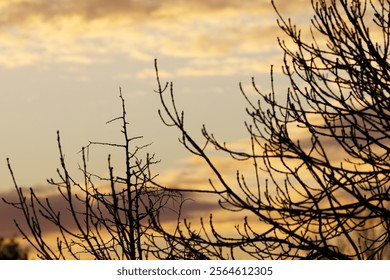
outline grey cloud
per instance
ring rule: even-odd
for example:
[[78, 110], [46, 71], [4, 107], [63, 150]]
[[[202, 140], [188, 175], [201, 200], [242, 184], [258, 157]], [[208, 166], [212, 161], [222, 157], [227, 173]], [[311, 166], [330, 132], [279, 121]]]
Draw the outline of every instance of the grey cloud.
[[[12, 206], [5, 203], [1, 199], [0, 204], [0, 237], [3, 236], [9, 237], [14, 236], [19, 236], [20, 234], [14, 222], [14, 220], [28, 233], [24, 217], [22, 211]], [[69, 206], [64, 198], [57, 192], [53, 193], [52, 191], [48, 194], [44, 192], [50, 189], [46, 187], [37, 188], [37, 194], [45, 205], [46, 198], [47, 198], [54, 210], [61, 213], [61, 220], [63, 225], [70, 230], [76, 230], [76, 225], [69, 211]], [[199, 218], [201, 214], [206, 213], [207, 216], [219, 208], [217, 201], [213, 202], [209, 200], [202, 200], [202, 197], [195, 194], [188, 194], [181, 213], [181, 218]], [[172, 222], [177, 220], [177, 210], [178, 204], [171, 200], [169, 200], [165, 211], [161, 213], [162, 222]], [[41, 216], [40, 224], [45, 234], [51, 234], [57, 232], [58, 228]], [[9, 202], [17, 202], [18, 200], [15, 190], [5, 193], [0, 193], [0, 197], [5, 199]], [[77, 211], [83, 211], [82, 204], [76, 202], [74, 205], [76, 210]], [[24, 194], [28, 200], [30, 194], [28, 189], [24, 189]], [[101, 210], [105, 216], [109, 215], [103, 207]], [[168, 210], [170, 208], [176, 211]], [[55, 189], [53, 186], [51, 190]]]
[[126, 14], [130, 15], [141, 14], [148, 14], [159, 7], [159, 1], [132, 1], [122, 0], [110, 1], [100, 0], [78, 1], [66, 1], [37, 0], [29, 2], [27, 1], [13, 3], [6, 6], [3, 10], [1, 21], [4, 23], [21, 23], [33, 17], [39, 17], [45, 20], [50, 20], [61, 16], [81, 16], [87, 20], [91, 20], [112, 15], [122, 15]]
[[82, 16], [86, 21], [113, 16], [139, 17], [148, 20], [157, 15], [160, 10], [166, 10], [163, 14], [172, 16], [177, 8], [181, 17], [183, 12], [187, 12], [191, 13], [197, 11], [202, 13], [209, 12], [213, 13], [218, 11], [227, 9], [240, 11], [244, 9], [261, 13], [264, 11], [268, 12], [272, 10], [270, 3], [266, 0], [260, 1], [219, 0], [184, 1], [172, 0], [158, 1], [148, 0], [117, 0], [113, 1], [101, 0], [59, 0], [55, 1], [49, 0], [29, 0], [31, 1], [10, 2], [4, 5], [0, 19], [1, 23], [21, 23], [33, 17], [39, 17], [45, 20], [50, 20], [57, 17], [70, 16]]

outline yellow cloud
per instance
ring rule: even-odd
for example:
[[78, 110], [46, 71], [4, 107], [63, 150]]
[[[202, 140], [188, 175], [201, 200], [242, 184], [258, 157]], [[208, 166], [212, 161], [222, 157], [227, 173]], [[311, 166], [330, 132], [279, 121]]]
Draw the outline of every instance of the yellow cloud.
[[[176, 58], [198, 59], [223, 56], [236, 57], [252, 55], [276, 47], [275, 33], [277, 29], [274, 12], [268, 1], [150, 1], [108, 1], [102, 0], [80, 1], [65, 1], [32, 0], [28, 1], [3, 1], [0, 19], [0, 35], [3, 39], [0, 43], [4, 57], [0, 62], [4, 67], [38, 64], [35, 58], [39, 56], [39, 63], [72, 63], [76, 64], [99, 63], [111, 60], [114, 55], [145, 61], [149, 61], [156, 57], [166, 56]], [[232, 75], [236, 73], [230, 66], [219, 70], [219, 74]], [[199, 69], [191, 70], [182, 69], [181, 74], [200, 75]], [[208, 71], [204, 70], [204, 75], [210, 75], [216, 72], [212, 69]], [[247, 64], [247, 72], [252, 72], [253, 64]], [[24, 53], [17, 62], [14, 58]]]

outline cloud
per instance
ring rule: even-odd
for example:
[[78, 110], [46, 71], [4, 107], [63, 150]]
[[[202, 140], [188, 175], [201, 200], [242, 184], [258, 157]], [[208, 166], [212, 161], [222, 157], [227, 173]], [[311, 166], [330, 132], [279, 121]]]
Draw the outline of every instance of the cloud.
[[[1, 53], [0, 64], [6, 67], [16, 67], [57, 63], [88, 64], [110, 63], [117, 57], [123, 57], [130, 60], [151, 61], [155, 58], [169, 57], [173, 64], [187, 60], [191, 62], [181, 67], [179, 75], [196, 76], [207, 76], [214, 75], [229, 76], [244, 72], [248, 73], [269, 72], [267, 64], [282, 60], [276, 38], [278, 36], [285, 37], [276, 23], [277, 14], [268, 0], [256, 1], [223, 0], [179, 1], [175, 0], [155, 1], [125, 0], [110, 1], [100, 0], [79, 1], [63, 0], [55, 1], [37, 0], [11, 1], [2, 1], [2, 12], [0, 16], [0, 47]], [[310, 0], [288, 1], [276, 0], [275, 4], [286, 19], [291, 17], [299, 28], [308, 26], [312, 13]], [[219, 60], [226, 57], [246, 61], [246, 64], [223, 65], [218, 69], [212, 60]], [[190, 69], [196, 59], [207, 66], [202, 69]], [[304, 39], [309, 40], [308, 33], [303, 33]], [[211, 58], [210, 64], [205, 64]]]
[[[275, 32], [278, 28], [275, 23], [275, 15], [268, 1], [139, 1], [133, 0], [105, 1], [101, 0], [81, 1], [64, 0], [60, 1], [36, 0], [32, 1], [3, 1], [0, 19], [0, 35], [3, 39], [0, 45], [2, 52], [0, 63], [7, 67], [19, 67], [27, 65], [61, 63], [85, 64], [112, 62], [114, 56], [121, 56], [142, 61], [150, 61], [156, 57], [166, 56], [177, 59], [201, 59], [226, 56], [237, 57], [250, 55], [272, 49], [275, 45]], [[226, 68], [218, 72], [224, 75], [231, 75], [236, 73]], [[200, 72], [183, 70], [181, 74], [200, 75]], [[205, 71], [205, 76], [215, 72], [215, 70]]]
[[[226, 236], [236, 234], [235, 225], [242, 225], [244, 216], [252, 217], [250, 211], [232, 212], [227, 215], [225, 210], [220, 207], [219, 201], [224, 198], [216, 194], [200, 193], [184, 193], [187, 200], [182, 209], [181, 218], [185, 218], [190, 221], [194, 229], [199, 228], [200, 218], [203, 218], [207, 225], [210, 214], [213, 214], [213, 220], [217, 229]], [[209, 177], [219, 191], [224, 189], [206, 162], [201, 158], [191, 155], [177, 163], [178, 166], [162, 173], [158, 178], [158, 182], [170, 188], [202, 190], [212, 190], [209, 180]], [[241, 161], [232, 160], [229, 156], [217, 152], [210, 149], [209, 152], [213, 163], [215, 165], [227, 184], [243, 197], [245, 197], [237, 181], [237, 170], [239, 170], [241, 175], [244, 175], [248, 188], [256, 193], [256, 179], [254, 169], [253, 160]], [[19, 221], [23, 221], [23, 217], [21, 211], [11, 207], [0, 202], [0, 219], [2, 222], [0, 229], [0, 236], [11, 236], [18, 233], [12, 221], [14, 219]], [[63, 222], [70, 230], [75, 229], [75, 225], [70, 216], [64, 213], [68, 213], [66, 201], [57, 193], [55, 188], [39, 187], [39, 195], [48, 198], [53, 206], [62, 213]], [[228, 147], [235, 150], [249, 153], [251, 150], [249, 139], [241, 139], [228, 144]], [[296, 128], [295, 132], [291, 127], [291, 136], [295, 139], [299, 139], [303, 145], [309, 146], [310, 141], [308, 133], [302, 133], [302, 129]], [[176, 224], [176, 213], [173, 211], [166, 211], [163, 215], [163, 223], [167, 225], [167, 229], [172, 229]], [[328, 153], [332, 155], [341, 155], [340, 151], [338, 151], [333, 142], [325, 143]], [[48, 223], [44, 223], [45, 234], [51, 235], [55, 238], [56, 227]], [[270, 175], [260, 170], [260, 183], [264, 191], [265, 179], [270, 179]], [[301, 179], [308, 183], [313, 180], [309, 172], [303, 170]], [[16, 199], [14, 191], [0, 195], [11, 201], [15, 201]], [[274, 175], [274, 179], [283, 185], [284, 174]], [[256, 219], [253, 223], [257, 226], [262, 224]], [[292, 168], [295, 162], [286, 160], [287, 165], [290, 161]], [[335, 157], [332, 160], [343, 160], [343, 158]], [[170, 206], [177, 207], [172, 201]], [[261, 165], [263, 161], [259, 160], [257, 164]], [[275, 162], [275, 167], [278, 167], [277, 162]]]
[[[46, 200], [49, 201], [52, 208], [56, 213], [61, 213], [61, 222], [64, 227], [71, 231], [78, 231], [75, 223], [69, 209], [69, 203], [60, 193], [56, 187], [47, 185], [37, 186], [33, 188], [34, 192], [44, 205], [46, 205]], [[18, 236], [19, 232], [14, 223], [14, 219], [25, 231], [27, 227], [22, 210], [12, 206], [0, 200], [0, 236]], [[211, 212], [218, 207], [214, 202], [206, 201], [200, 201], [196, 205], [192, 202], [198, 198], [193, 194], [187, 194], [184, 198], [188, 201], [183, 204], [182, 217], [199, 217], [198, 211], [202, 211]], [[179, 206], [173, 198], [167, 198], [167, 209], [162, 217], [163, 223], [169, 223], [177, 220], [177, 215], [175, 211], [169, 211], [168, 208], [176, 209]], [[51, 234], [58, 231], [57, 227], [39, 214], [41, 226], [44, 234]], [[0, 198], [4, 198], [8, 202], [15, 203], [19, 201], [17, 194], [15, 190], [11, 190], [7, 192], [0, 193]], [[82, 214], [85, 211], [82, 203], [73, 197], [73, 207]], [[110, 193], [110, 186], [105, 184], [101, 184], [98, 186], [100, 193]], [[78, 195], [82, 199], [85, 195], [74, 186], [73, 195]], [[98, 210], [106, 217], [110, 217], [110, 215], [105, 207], [102, 207]], [[23, 194], [29, 201], [30, 197], [30, 190], [27, 188], [23, 188]], [[41, 208], [36, 202], [36, 210]], [[28, 206], [31, 203], [27, 202]], [[27, 235], [30, 232], [26, 231]], [[83, 219], [81, 216], [79, 218]]]
[[0, 22], [17, 24], [26, 23], [34, 19], [40, 19], [44, 21], [49, 21], [64, 17], [81, 17], [84, 21], [89, 21], [109, 16], [124, 16], [130, 13], [133, 17], [137, 15], [144, 16], [151, 13], [154, 10], [158, 9], [159, 5], [159, 1], [135, 1], [119, 0], [113, 1], [97, 0], [81, 1], [61, 0], [57, 1], [45, 0], [28, 0], [26, 1], [3, 1], [3, 11]]
[[268, 13], [272, 8], [268, 0], [252, 2], [254, 1], [220, 0], [181, 1], [175, 0], [154, 1], [130, 0], [118, 0], [114, 1], [98, 0], [83, 0], [79, 1], [65, 0], [52, 1], [50, 0], [4, 0], [1, 5], [3, 11], [0, 22], [12, 23], [17, 24], [24, 23], [37, 18], [47, 21], [64, 17], [79, 17], [86, 21], [92, 21], [98, 19], [110, 17], [113, 21], [119, 18], [131, 18], [135, 20], [153, 21], [155, 18], [160, 19], [165, 19], [171, 22], [177, 20], [194, 16], [214, 14], [235, 14], [242, 11], [261, 14]]
[[[7, 204], [0, 200], [0, 237], [16, 237], [19, 243], [28, 248], [30, 253], [29, 258], [36, 258], [34, 249], [25, 241], [21, 239], [21, 234], [15, 225], [14, 220], [19, 224], [27, 236], [33, 239], [27, 225], [22, 210]], [[40, 198], [44, 206], [47, 199], [55, 213], [60, 213], [61, 225], [67, 230], [73, 233], [77, 234], [79, 231], [71, 214], [68, 203], [55, 187], [51, 186], [41, 186], [34, 188], [35, 195]], [[201, 195], [188, 194], [184, 196], [186, 200], [181, 211], [181, 219], [188, 219], [193, 220], [193, 224], [197, 225], [201, 216], [208, 217], [210, 213], [215, 213], [219, 208], [218, 204], [213, 201], [203, 200]], [[40, 227], [45, 241], [56, 252], [57, 239], [61, 234], [57, 226], [50, 222], [39, 214], [38, 209], [42, 209], [35, 202]], [[162, 212], [160, 217], [163, 225], [166, 230], [174, 230], [177, 224], [177, 212], [180, 204], [176, 202], [171, 198]], [[17, 202], [18, 198], [15, 190], [4, 193], [0, 193], [0, 197], [5, 199], [9, 202]], [[82, 204], [73, 196], [73, 206], [76, 212], [83, 213], [85, 211]], [[100, 207], [98, 211], [96, 207], [92, 209], [100, 213], [105, 217], [110, 218], [111, 216], [105, 207]], [[28, 189], [24, 189], [24, 194], [27, 198], [27, 204], [29, 205], [30, 194]], [[105, 189], [110, 188], [102, 184], [99, 188], [101, 193], [105, 193]], [[103, 238], [108, 234], [101, 228], [100, 232]], [[81, 213], [79, 220], [83, 224], [84, 218]], [[84, 197], [80, 192], [78, 197]], [[107, 239], [111, 238], [107, 235]]]

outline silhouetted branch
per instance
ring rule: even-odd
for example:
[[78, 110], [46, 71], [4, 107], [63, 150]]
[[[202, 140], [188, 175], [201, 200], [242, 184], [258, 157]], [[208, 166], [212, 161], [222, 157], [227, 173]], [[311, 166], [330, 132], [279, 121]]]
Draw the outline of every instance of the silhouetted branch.
[[[284, 94], [285, 102], [280, 101], [280, 93], [276, 92], [274, 73], [271, 67], [271, 92], [266, 94], [260, 91], [253, 78], [252, 85], [259, 98], [252, 100], [240, 84], [240, 89], [248, 104], [247, 113], [251, 120], [245, 124], [250, 138], [250, 149], [243, 151], [229, 148], [227, 144], [219, 140], [203, 126], [202, 131], [206, 145], [200, 145], [192, 138], [184, 123], [184, 114], [176, 107], [172, 83], [161, 84], [156, 60], [157, 91], [162, 105], [160, 116], [166, 125], [176, 127], [181, 133], [180, 141], [190, 153], [201, 158], [217, 178], [210, 182], [211, 192], [219, 197], [218, 205], [228, 213], [236, 212], [245, 214], [242, 224], [236, 226], [236, 235], [224, 236], [210, 217], [208, 227], [201, 218], [198, 231], [185, 219], [172, 233], [165, 232], [165, 237], [182, 246], [176, 254], [182, 252], [184, 244], [190, 242], [200, 256], [208, 258], [233, 258], [237, 255], [261, 259], [374, 259], [389, 258], [390, 190], [390, 143], [389, 44], [389, 1], [312, 0], [314, 14], [311, 32], [311, 42], [303, 41], [300, 30], [289, 20], [284, 19], [272, 2], [279, 17], [278, 24], [294, 45], [279, 39], [279, 43], [284, 52], [284, 73], [290, 81], [290, 86]], [[231, 182], [215, 165], [205, 148], [207, 144], [218, 151], [230, 155], [234, 160], [241, 161], [251, 160], [254, 168], [251, 182], [241, 171], [236, 171], [236, 182]], [[216, 184], [222, 187], [222, 191], [216, 189]], [[190, 193], [198, 190], [186, 189]]]
[[[117, 144], [108, 142], [90, 141], [88, 145], [81, 149], [82, 165], [78, 167], [84, 176], [83, 184], [79, 184], [69, 174], [63, 151], [59, 132], [57, 132], [57, 139], [61, 169], [56, 170], [60, 180], [49, 179], [48, 183], [57, 187], [58, 194], [66, 207], [62, 208], [52, 203], [50, 198], [41, 198], [34, 190], [30, 188], [30, 198], [26, 197], [16, 181], [9, 161], [7, 158], [8, 167], [18, 195], [18, 201], [7, 203], [22, 211], [25, 219], [25, 225], [21, 226], [19, 222], [14, 222], [23, 236], [33, 247], [37, 252], [40, 259], [81, 259], [85, 258], [104, 259], [140, 259], [149, 258], [150, 252], [154, 252], [157, 245], [153, 243], [156, 235], [159, 231], [149, 221], [166, 209], [170, 209], [171, 204], [182, 199], [181, 194], [152, 183], [156, 175], [152, 175], [150, 167], [158, 162], [149, 153], [143, 160], [138, 156], [139, 152], [150, 145], [137, 146], [132, 143], [143, 137], [129, 137], [128, 123], [126, 119], [126, 111], [125, 102], [120, 89], [120, 97], [122, 108], [122, 115], [107, 122], [121, 121], [122, 126], [121, 130], [125, 144]], [[107, 146], [122, 149], [125, 155], [125, 176], [115, 176], [110, 154], [107, 161], [109, 177], [95, 175], [87, 170], [87, 156], [91, 145]], [[56, 245], [52, 244], [47, 227], [51, 225], [55, 227], [57, 236]], [[94, 182], [93, 178], [109, 183], [97, 186]], [[180, 214], [181, 209], [176, 209], [176, 214]]]

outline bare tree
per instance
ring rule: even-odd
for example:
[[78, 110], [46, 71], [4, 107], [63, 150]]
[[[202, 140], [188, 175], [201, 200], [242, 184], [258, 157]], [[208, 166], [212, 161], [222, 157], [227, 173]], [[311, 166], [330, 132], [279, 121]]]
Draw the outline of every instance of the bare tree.
[[[197, 143], [186, 128], [184, 122], [184, 114], [176, 107], [172, 83], [161, 84], [156, 62], [157, 90], [163, 107], [161, 116], [166, 125], [176, 127], [181, 133], [181, 143], [193, 154], [203, 159], [215, 176], [210, 182], [210, 188], [204, 190], [217, 195], [221, 206], [229, 213], [240, 212], [245, 216], [241, 224], [236, 226], [236, 235], [228, 236], [218, 230], [212, 214], [208, 222], [202, 219], [200, 228], [194, 227], [186, 220], [179, 224], [175, 232], [167, 231], [157, 219], [153, 221], [162, 229], [162, 234], [173, 244], [191, 244], [190, 253], [207, 258], [308, 259], [382, 259], [390, 256], [390, 99], [390, 1], [380, 0], [361, 1], [353, 0], [312, 0], [313, 15], [309, 39], [302, 39], [301, 31], [289, 20], [285, 19], [273, 5], [279, 16], [278, 23], [289, 39], [288, 43], [279, 38], [279, 43], [284, 52], [284, 73], [291, 84], [285, 92], [276, 92], [273, 72], [271, 67], [271, 89], [269, 93], [260, 92], [253, 78], [253, 91], [259, 95], [255, 100], [246, 93], [240, 84], [241, 91], [248, 104], [247, 112], [251, 120], [245, 124], [249, 135], [249, 149], [237, 150], [218, 140], [203, 127], [202, 132], [206, 143]], [[237, 171], [236, 182], [228, 181], [222, 171], [217, 168], [206, 146], [211, 146], [237, 160], [251, 161], [254, 169], [253, 176], [256, 180], [249, 182], [247, 175]], [[177, 255], [183, 256], [183, 247], [178, 246]]]
[[[91, 142], [81, 150], [82, 158], [82, 164], [79, 168], [85, 180], [81, 183], [76, 182], [69, 173], [61, 144], [59, 132], [57, 132], [57, 139], [60, 158], [61, 168], [57, 170], [59, 180], [49, 179], [48, 183], [56, 187], [62, 203], [62, 208], [50, 199], [38, 194], [31, 187], [28, 198], [24, 193], [23, 188], [19, 187], [8, 159], [8, 165], [18, 197], [18, 201], [14, 202], [3, 200], [23, 212], [25, 222], [15, 221], [16, 225], [23, 236], [37, 252], [39, 258], [44, 259], [142, 259], [149, 258], [150, 252], [156, 251], [156, 246], [165, 248], [170, 245], [160, 239], [149, 220], [163, 210], [166, 215], [179, 215], [182, 198], [180, 194], [151, 184], [155, 176], [151, 171], [151, 166], [157, 163], [153, 156], [147, 154], [144, 158], [140, 158], [140, 152], [149, 145], [137, 146], [134, 142], [143, 137], [130, 137], [126, 114], [125, 101], [120, 90], [120, 97], [122, 108], [122, 114], [106, 123], [121, 121], [121, 130], [123, 137], [123, 143]], [[92, 145], [106, 146], [121, 149], [124, 154], [124, 166], [125, 174], [120, 176], [115, 175], [109, 154], [108, 159], [108, 177], [93, 175], [87, 168], [87, 156]], [[56, 229], [56, 246], [52, 242], [53, 238], [49, 236], [49, 226]], [[100, 184], [96, 184], [96, 179]]]
[[[42, 198], [31, 188], [28, 198], [18, 185], [8, 159], [8, 164], [18, 197], [18, 201], [9, 203], [24, 213], [25, 224], [15, 221], [21, 233], [36, 250], [41, 259], [89, 258], [102, 259], [142, 259], [152, 257], [160, 259], [227, 259], [244, 258], [267, 259], [378, 259], [389, 258], [390, 189], [389, 176], [390, 119], [389, 84], [390, 4], [383, 0], [360, 1], [354, 0], [312, 0], [314, 15], [312, 20], [311, 39], [302, 39], [300, 31], [280, 14], [278, 24], [293, 44], [278, 40], [284, 52], [284, 73], [291, 83], [286, 92], [276, 92], [273, 72], [271, 67], [271, 89], [269, 93], [260, 92], [253, 78], [253, 91], [259, 95], [255, 100], [239, 86], [248, 104], [247, 112], [250, 119], [246, 124], [249, 146], [241, 151], [233, 149], [203, 128], [204, 143], [196, 142], [184, 125], [184, 114], [176, 106], [172, 83], [162, 84], [155, 64], [159, 96], [162, 106], [161, 117], [166, 125], [176, 127], [181, 133], [181, 143], [193, 154], [201, 158], [215, 176], [210, 181], [210, 186], [201, 190], [175, 190], [161, 186], [149, 168], [156, 163], [153, 156], [139, 157], [145, 146], [138, 147], [134, 143], [141, 137], [130, 137], [124, 100], [121, 93], [122, 115], [108, 122], [121, 121], [124, 143], [91, 142], [81, 150], [83, 182], [79, 183], [69, 174], [59, 135], [57, 137], [61, 167], [58, 171], [59, 181], [49, 180], [66, 203], [66, 209], [59, 209], [47, 198]], [[201, 219], [199, 228], [182, 218], [182, 207], [187, 198], [200, 194], [215, 195], [220, 206], [229, 214], [239, 212], [243, 217], [242, 223], [235, 226], [236, 233], [231, 236], [218, 229], [211, 214], [208, 221]], [[87, 154], [92, 145], [106, 146], [124, 150], [124, 173], [121, 177], [115, 174], [108, 155], [108, 177], [94, 175], [87, 168]], [[210, 146], [238, 161], [250, 162], [253, 167], [253, 176], [237, 171], [235, 182], [228, 180], [228, 175], [218, 168], [209, 152]], [[47, 236], [47, 223], [57, 228], [57, 244], [52, 247]], [[167, 213], [174, 214], [176, 226], [171, 229], [165, 225]], [[108, 183], [97, 186], [96, 181]]]

